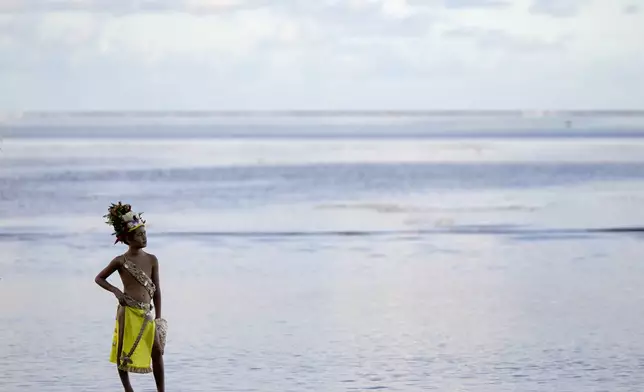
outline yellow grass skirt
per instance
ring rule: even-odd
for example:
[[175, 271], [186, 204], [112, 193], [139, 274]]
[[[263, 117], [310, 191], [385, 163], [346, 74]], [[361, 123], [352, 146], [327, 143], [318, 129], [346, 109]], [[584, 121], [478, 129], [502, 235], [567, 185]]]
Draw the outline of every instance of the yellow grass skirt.
[[[118, 368], [121, 370], [134, 373], [148, 373], [152, 371], [151, 364], [151, 355], [155, 337], [155, 323], [146, 310], [135, 308], [128, 306], [119, 306], [114, 330], [112, 346], [110, 358], [110, 362], [117, 364], [119, 337], [120, 328], [119, 317], [124, 317], [123, 343], [122, 347], [121, 360], [118, 364]], [[132, 349], [135, 344], [134, 350]]]

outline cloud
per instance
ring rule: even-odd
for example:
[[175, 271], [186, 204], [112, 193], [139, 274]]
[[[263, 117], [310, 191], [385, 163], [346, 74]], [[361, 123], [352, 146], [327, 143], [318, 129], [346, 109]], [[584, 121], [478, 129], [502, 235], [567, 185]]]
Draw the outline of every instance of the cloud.
[[535, 14], [543, 14], [563, 18], [572, 17], [578, 14], [582, 10], [585, 5], [589, 4], [590, 0], [535, 0], [530, 8], [530, 11]]
[[154, 12], [189, 12], [200, 13], [221, 12], [245, 8], [248, 4], [243, 0], [116, 0], [1, 0], [0, 5], [0, 12], [11, 13], [30, 12], [95, 12], [117, 14], [145, 13]]
[[503, 0], [444, 0], [445, 7], [450, 8], [456, 9], [469, 8], [505, 8], [511, 6], [510, 2]]
[[527, 53], [561, 51], [566, 50], [566, 38], [561, 38], [553, 40], [548, 40], [537, 37], [527, 37], [511, 35], [501, 30], [495, 29], [469, 28], [459, 28], [445, 31], [442, 35], [448, 39], [459, 40], [468, 40], [473, 42], [483, 50], [495, 50], [499, 49], [516, 53]]
[[298, 14], [323, 9], [348, 9], [356, 11], [378, 9], [384, 14], [395, 17], [405, 17], [413, 13], [413, 8], [432, 6], [442, 6], [449, 9], [478, 8], [502, 8], [510, 6], [509, 0], [318, 0], [314, 1], [306, 0], [121, 0], [117, 1], [111, 0], [1, 0], [0, 5], [0, 12], [9, 13], [34, 12], [94, 12], [109, 13], [118, 15], [138, 13], [186, 12], [198, 15], [268, 7], [285, 9]]
[[630, 15], [638, 14], [640, 12], [640, 8], [638, 5], [634, 4], [630, 4], [630, 5], [625, 6], [623, 10], [624, 13]]
[[0, 89], [11, 93], [0, 94], [0, 109], [91, 109], [354, 108], [609, 107], [640, 106], [644, 99], [644, 54], [639, 50], [644, 32], [644, 15], [637, 13], [624, 14], [624, 3], [610, 2], [507, 0], [276, 0], [198, 1], [184, 0], [130, 1], [82, 0], [57, 2], [1, 0], [4, 12], [0, 14]]

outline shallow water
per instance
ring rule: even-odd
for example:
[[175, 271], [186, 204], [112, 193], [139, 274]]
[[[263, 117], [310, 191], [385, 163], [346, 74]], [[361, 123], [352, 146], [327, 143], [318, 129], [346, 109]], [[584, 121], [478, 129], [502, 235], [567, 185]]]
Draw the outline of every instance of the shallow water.
[[[54, 139], [4, 139], [0, 163], [0, 250], [0, 391], [119, 391], [118, 376], [108, 360], [116, 301], [92, 282], [95, 274], [123, 248], [111, 245], [110, 230], [100, 219], [111, 200], [128, 200], [149, 219], [149, 251], [160, 257], [165, 316], [170, 326], [165, 360], [168, 391], [350, 391], [357, 390], [518, 391], [641, 391], [644, 381], [644, 315], [639, 310], [644, 300], [643, 234], [635, 228], [644, 225], [644, 139], [431, 139], [208, 139], [140, 140], [124, 143], [107, 139]], [[134, 376], [136, 390], [155, 390], [152, 376]]]

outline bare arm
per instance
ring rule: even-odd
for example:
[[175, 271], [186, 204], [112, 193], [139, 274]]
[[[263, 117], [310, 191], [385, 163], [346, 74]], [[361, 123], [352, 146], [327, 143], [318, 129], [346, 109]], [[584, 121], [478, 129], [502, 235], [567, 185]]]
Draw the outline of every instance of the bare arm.
[[159, 265], [158, 260], [155, 255], [151, 255], [153, 258], [152, 276], [151, 278], [156, 287], [156, 291], [155, 291], [153, 299], [155, 311], [155, 318], [160, 319], [162, 316], [162, 311], [161, 288], [160, 284], [159, 275]]
[[106, 290], [111, 292], [120, 300], [123, 294], [121, 290], [114, 286], [110, 284], [106, 279], [122, 266], [123, 262], [122, 258], [116, 257], [96, 276], [95, 281], [99, 286]]

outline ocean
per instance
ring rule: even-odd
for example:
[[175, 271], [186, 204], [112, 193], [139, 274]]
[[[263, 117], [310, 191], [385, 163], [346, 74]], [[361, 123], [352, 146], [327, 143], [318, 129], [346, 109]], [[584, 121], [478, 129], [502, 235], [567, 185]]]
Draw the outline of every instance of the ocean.
[[[644, 128], [591, 127], [590, 119], [572, 129], [468, 129], [463, 133], [416, 121], [412, 124], [357, 121], [349, 124], [286, 125], [254, 123], [252, 127], [224, 126], [44, 125], [0, 128], [0, 339], [0, 392], [121, 390], [115, 367], [108, 362], [116, 308], [114, 296], [95, 285], [93, 278], [124, 246], [113, 245], [112, 231], [102, 218], [111, 202], [122, 200], [142, 212], [148, 223], [148, 251], [159, 257], [164, 314], [169, 326], [165, 358], [167, 391], [421, 391], [641, 391], [644, 386], [644, 207]], [[153, 375], [132, 375], [135, 390], [154, 391]]]

